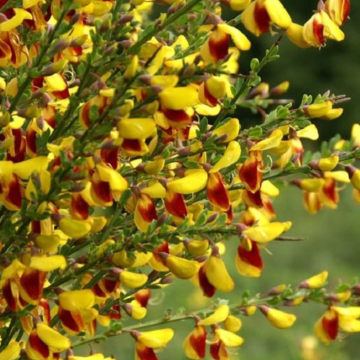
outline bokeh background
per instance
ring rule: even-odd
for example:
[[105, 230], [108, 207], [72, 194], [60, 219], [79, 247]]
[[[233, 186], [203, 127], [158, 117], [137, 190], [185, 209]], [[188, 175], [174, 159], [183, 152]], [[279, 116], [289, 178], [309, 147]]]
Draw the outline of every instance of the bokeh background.
[[[236, 282], [237, 291], [230, 295], [230, 301], [237, 301], [243, 292], [248, 288], [253, 295], [264, 291], [280, 283], [296, 283], [325, 269], [330, 271], [329, 282], [334, 287], [343, 282], [351, 282], [359, 273], [360, 261], [360, 232], [358, 222], [360, 218], [360, 207], [352, 201], [351, 189], [341, 191], [341, 199], [337, 211], [325, 209], [315, 216], [309, 215], [303, 208], [301, 191], [295, 188], [282, 186], [280, 198], [276, 199], [274, 205], [280, 221], [290, 220], [294, 224], [288, 236], [306, 237], [306, 241], [294, 243], [286, 242], [274, 242], [267, 247], [271, 253], [262, 252], [266, 268], [260, 279], [247, 279], [237, 274], [234, 264], [237, 241], [227, 241], [227, 262]], [[324, 49], [299, 49], [284, 38], [280, 46], [280, 59], [266, 66], [261, 75], [264, 80], [274, 86], [285, 80], [289, 80], [291, 84], [287, 97], [295, 100], [295, 104], [299, 103], [304, 93], [315, 95], [329, 90], [336, 94], [346, 94], [353, 100], [343, 105], [345, 110], [342, 117], [332, 122], [316, 120], [321, 138], [316, 145], [320, 146], [321, 139], [328, 139], [338, 133], [345, 137], [349, 137], [351, 127], [354, 122], [360, 122], [360, 64], [359, 60], [360, 50], [359, 22], [360, 2], [352, 1], [350, 19], [343, 28], [347, 38], [341, 43], [329, 41]], [[250, 318], [243, 318], [243, 327], [239, 334], [246, 339], [244, 345], [231, 355], [232, 360], [263, 360], [267, 359], [282, 360], [355, 360], [359, 358], [360, 333], [336, 341], [327, 346], [317, 343], [307, 336], [313, 336], [313, 326], [324, 310], [324, 306], [308, 304], [295, 308], [288, 308], [297, 315], [298, 319], [293, 328], [286, 330], [274, 329], [260, 313]], [[168, 308], [175, 312], [181, 312], [184, 305], [188, 311], [197, 310], [208, 303], [197, 288], [187, 281], [175, 280], [173, 285], [156, 293], [147, 320], [162, 317]], [[177, 335], [159, 357], [164, 360], [185, 360], [182, 350], [182, 342], [193, 326], [191, 320], [173, 325]], [[114, 354], [118, 360], [134, 359], [134, 342], [126, 335], [111, 340], [104, 345], [95, 345], [94, 350], [102, 348], [106, 354]], [[294, 21], [302, 24], [308, 20], [317, 6], [316, 0], [306, 0], [300, 1], [282, 0]], [[248, 34], [253, 44], [251, 56], [261, 58], [265, 51], [276, 39], [269, 34], [258, 39]], [[241, 56], [241, 73], [247, 73], [249, 56], [245, 54]], [[303, 346], [310, 343], [315, 347], [312, 357], [306, 357]], [[217, 292], [218, 297], [228, 298], [228, 294]], [[130, 325], [131, 321], [125, 319], [124, 326]]]

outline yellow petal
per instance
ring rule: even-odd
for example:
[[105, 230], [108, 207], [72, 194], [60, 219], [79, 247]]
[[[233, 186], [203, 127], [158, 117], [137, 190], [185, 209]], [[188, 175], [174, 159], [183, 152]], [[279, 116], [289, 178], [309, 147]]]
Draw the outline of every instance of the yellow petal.
[[130, 118], [128, 119], [123, 119], [119, 121], [118, 126], [119, 136], [128, 139], [145, 139], [156, 134], [156, 125], [155, 121], [151, 118]]
[[319, 168], [323, 171], [330, 171], [334, 169], [337, 165], [339, 161], [339, 156], [335, 155], [325, 158], [320, 159], [318, 164]]
[[21, 349], [19, 343], [14, 341], [15, 342], [11, 342], [0, 354], [0, 360], [15, 360], [19, 357]]
[[123, 75], [125, 79], [129, 80], [130, 79], [134, 77], [137, 71], [139, 62], [139, 59], [137, 55], [134, 55], [125, 71]]
[[83, 309], [90, 308], [94, 305], [95, 301], [95, 297], [93, 292], [89, 289], [84, 289], [82, 290], [66, 291], [59, 294], [58, 297], [59, 303], [62, 308], [66, 310], [74, 312], [78, 312]]
[[250, 151], [255, 151], [259, 150], [262, 151], [270, 149], [279, 146], [283, 136], [282, 130], [277, 129], [273, 131], [269, 137], [269, 138], [263, 140], [259, 142], [252, 147], [251, 147]]
[[265, 312], [264, 312], [271, 324], [277, 328], [281, 329], [285, 329], [290, 327], [293, 325], [296, 320], [296, 316], [293, 314], [287, 313], [273, 308], [263, 307], [265, 308], [260, 308], [262, 309], [266, 308]]
[[239, 346], [243, 344], [244, 340], [243, 338], [229, 331], [219, 328], [215, 330], [215, 333], [220, 339], [224, 344], [225, 346], [230, 347], [235, 347]]
[[165, 198], [166, 194], [166, 190], [160, 182], [157, 181], [151, 184], [151, 182], [148, 187], [142, 189], [141, 192], [144, 194], [146, 194], [153, 198]]
[[176, 110], [184, 110], [185, 108], [194, 106], [200, 103], [199, 101], [197, 89], [191, 86], [186, 87], [166, 88], [159, 95], [160, 101], [163, 106], [169, 109]]
[[297, 135], [300, 139], [300, 137], [307, 138], [313, 140], [317, 140], [319, 137], [318, 131], [315, 125], [313, 124], [312, 124], [298, 131], [297, 130]]
[[250, 4], [251, 0], [230, 0], [230, 6], [232, 10], [239, 11], [243, 10]]
[[308, 192], [315, 192], [320, 191], [323, 186], [325, 182], [325, 180], [321, 178], [316, 178], [312, 179], [302, 179], [300, 183], [300, 187], [304, 190]]
[[61, 268], [59, 269], [64, 269], [66, 266], [66, 260], [64, 256], [60, 255], [55, 255], [51, 256], [33, 256], [31, 257], [29, 266], [40, 271], [42, 271], [49, 272]]
[[308, 105], [305, 109], [306, 114], [312, 118], [318, 118], [324, 116], [332, 109], [333, 103], [330, 101], [325, 101], [325, 102]]
[[9, 20], [3, 21], [0, 25], [0, 31], [3, 32], [8, 32], [14, 29], [20, 25], [21, 25], [24, 20], [32, 20], [33, 18], [31, 14], [27, 11], [23, 9], [15, 8], [14, 9], [15, 15]]
[[160, 86], [164, 88], [172, 88], [176, 86], [179, 80], [179, 77], [176, 75], [156, 75], [151, 77], [150, 82], [151, 85], [155, 85]]
[[64, 218], [66, 217], [59, 219], [59, 227], [62, 232], [66, 235], [74, 239], [77, 239], [86, 236], [91, 230], [91, 226], [88, 222], [80, 220], [76, 220], [69, 218]]
[[240, 50], [245, 51], [250, 49], [251, 47], [251, 43], [247, 38], [241, 31], [236, 28], [226, 24], [222, 23], [217, 25], [217, 28], [222, 31], [229, 35], [232, 39], [236, 47]]
[[172, 339], [174, 335], [174, 331], [169, 328], [165, 328], [167, 329], [156, 330], [148, 332], [144, 332], [139, 335], [137, 339], [139, 341], [144, 345], [147, 347], [152, 348], [160, 348], [165, 347], [168, 342]]
[[238, 142], [234, 141], [231, 141], [226, 149], [224, 154], [220, 160], [215, 164], [213, 168], [210, 169], [209, 173], [214, 173], [219, 171], [224, 168], [228, 167], [237, 162], [241, 155], [241, 148]]
[[50, 159], [44, 156], [40, 156], [35, 158], [16, 163], [13, 164], [13, 172], [21, 178], [24, 179], [28, 179], [34, 171], [47, 170], [48, 165], [50, 161]]
[[331, 120], [329, 121], [336, 119], [342, 115], [344, 110], [343, 109], [343, 108], [334, 108], [330, 110], [326, 115], [321, 117], [321, 119], [326, 120]]
[[221, 322], [223, 322], [228, 318], [229, 314], [229, 306], [224, 304], [222, 305], [221, 305], [215, 310], [213, 314], [198, 322], [197, 326], [198, 325], [208, 326], [217, 324]]
[[324, 36], [328, 38], [333, 40], [340, 41], [344, 40], [345, 36], [345, 35], [339, 27], [331, 20], [329, 16], [325, 11], [321, 11], [320, 13], [321, 19], [322, 24], [323, 22], [324, 28]]
[[306, 42], [303, 36], [303, 26], [300, 25], [295, 23], [291, 23], [287, 29], [286, 31], [286, 35], [287, 35], [290, 41], [301, 48], [307, 48], [311, 46], [311, 45]]
[[360, 332], [360, 321], [355, 319], [351, 317], [340, 316], [339, 321], [339, 327], [341, 330], [349, 333]]
[[260, 243], [272, 241], [273, 240], [283, 233], [288, 225], [287, 223], [286, 223], [275, 222], [260, 226], [255, 226], [248, 228], [242, 232], [246, 235], [252, 240]]
[[339, 181], [345, 183], [350, 183], [350, 180], [348, 175], [346, 171], [340, 170], [339, 171], [335, 171], [327, 172], [324, 173], [325, 178], [331, 178], [337, 181]]
[[166, 265], [173, 274], [177, 277], [181, 279], [187, 279], [191, 278], [197, 274], [200, 268], [200, 263], [194, 260], [189, 260], [175, 256], [170, 256], [166, 258]]
[[205, 270], [206, 276], [208, 280], [213, 286], [222, 291], [227, 292], [232, 291], [234, 287], [234, 283], [227, 270], [223, 260], [219, 257], [214, 256], [210, 256], [209, 260], [206, 264]]
[[38, 323], [36, 327], [37, 331], [37, 334], [42, 341], [49, 347], [50, 351], [58, 353], [68, 349], [71, 347], [71, 340], [66, 337], [62, 335], [48, 326], [42, 323]]
[[185, 172], [185, 177], [173, 180], [167, 184], [168, 189], [180, 194], [190, 194], [195, 193], [201, 190], [206, 186], [208, 175], [206, 171], [202, 169], [192, 169]]
[[314, 289], [319, 288], [323, 286], [327, 280], [328, 276], [328, 271], [324, 271], [320, 273], [316, 275], [315, 275], [308, 279], [303, 281], [301, 284], [301, 287], [309, 288], [310, 289]]
[[140, 320], [144, 318], [145, 317], [147, 313], [147, 309], [146, 308], [141, 306], [139, 302], [136, 300], [134, 300], [130, 303], [132, 307], [131, 310], [131, 317], [136, 320]]
[[228, 316], [224, 323], [224, 326], [226, 330], [233, 332], [237, 332], [241, 329], [242, 323], [241, 319], [236, 317], [232, 315]]
[[67, 88], [67, 84], [63, 77], [59, 74], [57, 73], [50, 76], [45, 76], [44, 79], [45, 82], [50, 91], [62, 91], [66, 89]]
[[144, 170], [146, 174], [148, 174], [152, 175], [156, 175], [161, 171], [162, 171], [165, 165], [165, 159], [161, 158], [160, 158], [153, 161], [146, 164], [145, 163]]
[[288, 27], [292, 22], [292, 20], [290, 16], [282, 4], [279, 0], [265, 0], [264, 5], [268, 14], [268, 15], [273, 23], [284, 29], [288, 28]]
[[101, 181], [108, 182], [112, 191], [115, 192], [121, 192], [125, 191], [128, 187], [128, 184], [126, 180], [122, 177], [120, 173], [113, 169], [109, 167], [104, 165], [98, 164], [96, 167], [97, 170]]
[[332, 306], [331, 309], [335, 311], [341, 316], [356, 318], [359, 318], [360, 316], [360, 307], [354, 306], [344, 307]]
[[279, 189], [273, 184], [268, 180], [266, 180], [262, 182], [261, 189], [261, 193], [262, 193], [270, 197], [277, 197], [280, 193]]
[[149, 277], [145, 274], [136, 273], [128, 271], [122, 271], [120, 275], [120, 281], [123, 286], [131, 288], [136, 288], [141, 287], [147, 282], [148, 278]]
[[223, 125], [218, 127], [214, 130], [212, 131], [212, 135], [223, 138], [223, 135], [227, 135], [225, 138], [220, 141], [224, 142], [228, 142], [234, 140], [238, 135], [241, 127], [240, 126], [239, 120], [235, 118], [232, 118], [227, 122]]

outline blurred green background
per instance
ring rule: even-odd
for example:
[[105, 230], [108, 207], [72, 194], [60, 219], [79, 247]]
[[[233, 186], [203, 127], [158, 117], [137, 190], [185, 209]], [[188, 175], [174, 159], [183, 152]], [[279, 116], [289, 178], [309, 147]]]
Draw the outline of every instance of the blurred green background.
[[[359, 206], [352, 201], [351, 189], [340, 191], [341, 199], [337, 211], [325, 209], [315, 216], [309, 215], [303, 208], [301, 191], [290, 187], [284, 187], [274, 205], [280, 222], [288, 220], [294, 222], [288, 236], [306, 237], [306, 241], [294, 243], [286, 242], [273, 242], [267, 247], [272, 254], [262, 251], [265, 267], [262, 277], [258, 279], [247, 279], [237, 274], [234, 264], [237, 241], [227, 241], [227, 263], [236, 283], [236, 291], [230, 295], [218, 292], [217, 296], [236, 302], [240, 295], [248, 288], [252, 294], [263, 292], [280, 283], [294, 284], [323, 270], [330, 270], [329, 281], [334, 287], [342, 281], [347, 283], [359, 274], [360, 243], [358, 226], [359, 216]], [[359, 62], [360, 48], [359, 23], [360, 2], [352, 1], [351, 20], [346, 23], [343, 29], [346, 34], [346, 40], [340, 43], [329, 41], [324, 49], [300, 49], [284, 38], [280, 45], [280, 60], [266, 66], [260, 76], [273, 87], [284, 80], [289, 80], [291, 84], [287, 97], [294, 99], [299, 103], [304, 93], [316, 95], [329, 89], [336, 94], [346, 94], [353, 100], [343, 105], [345, 111], [342, 117], [332, 122], [316, 120], [322, 139], [328, 139], [337, 133], [349, 138], [351, 126], [354, 122], [359, 122], [360, 100]], [[324, 310], [324, 306], [304, 304], [299, 307], [285, 309], [296, 314], [298, 319], [293, 327], [287, 330], [279, 330], [272, 327], [262, 314], [258, 313], [249, 318], [243, 318], [243, 326], [239, 333], [245, 340], [244, 345], [230, 357], [234, 360], [263, 360], [267, 359], [284, 360], [354, 360], [359, 358], [359, 345], [360, 335], [356, 334], [336, 341], [327, 346], [317, 343], [313, 358], [306, 358], [301, 348], [304, 338], [313, 335], [313, 326]], [[161, 318], [169, 307], [175, 312], [185, 305], [188, 311], [196, 310], [207, 304], [199, 290], [188, 282], [176, 279], [173, 285], [153, 295], [155, 304], [149, 307], [149, 316], [145, 319]], [[164, 360], [185, 360], [182, 349], [182, 341], [193, 328], [193, 321], [187, 321], [174, 326], [176, 335], [167, 348], [158, 357]], [[134, 359], [134, 341], [126, 335], [108, 341], [102, 348], [106, 355], [113, 354], [119, 360]], [[282, 0], [295, 22], [305, 23], [310, 17], [318, 4], [315, 0], [294, 1], [290, 0]], [[258, 39], [245, 31], [254, 45], [250, 56], [261, 58], [265, 51], [276, 39], [268, 34]], [[241, 57], [241, 73], [247, 73], [249, 56], [245, 54]], [[124, 326], [130, 324], [131, 320], [124, 320]], [[100, 344], [93, 349], [101, 349]]]

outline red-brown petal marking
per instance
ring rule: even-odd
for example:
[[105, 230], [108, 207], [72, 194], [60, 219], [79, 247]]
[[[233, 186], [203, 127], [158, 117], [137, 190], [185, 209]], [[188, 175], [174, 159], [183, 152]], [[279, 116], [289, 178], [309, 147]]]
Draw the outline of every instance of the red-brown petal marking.
[[333, 340], [337, 337], [338, 331], [338, 317], [336, 313], [334, 311], [335, 316], [330, 318], [324, 316], [322, 320], [322, 326], [324, 330], [327, 334], [331, 340]]
[[204, 326], [197, 326], [193, 332], [190, 337], [190, 343], [192, 347], [196, 352], [199, 357], [201, 359], [205, 357], [206, 353], [206, 336], [207, 334]]
[[158, 216], [157, 218], [156, 208], [153, 200], [149, 195], [145, 194], [141, 194], [141, 195], [138, 201], [137, 207], [142, 217], [145, 222], [150, 223], [154, 220], [157, 220]]
[[46, 272], [41, 271], [34, 269], [30, 267], [27, 267], [22, 275], [20, 279], [20, 284], [22, 288], [26, 293], [30, 299], [35, 300], [40, 300], [42, 296], [43, 287], [45, 282], [46, 276]]
[[344, 0], [343, 3], [343, 10], [342, 8], [343, 14], [343, 20], [342, 25], [344, 25], [345, 21], [348, 19], [350, 11], [350, 0]]
[[68, 88], [65, 89], [61, 91], [53, 91], [52, 93], [56, 98], [60, 100], [69, 98], [70, 96], [70, 94]]
[[257, 243], [251, 240], [252, 245], [252, 249], [250, 251], [246, 250], [244, 246], [241, 243], [238, 247], [238, 254], [242, 261], [255, 267], [262, 270], [263, 268], [263, 264], [262, 259], [260, 255], [259, 247], [258, 247]]
[[76, 314], [69, 311], [65, 310], [60, 307], [59, 308], [58, 315], [60, 320], [64, 327], [65, 327], [75, 332], [80, 332], [84, 330], [84, 324], [80, 314]]
[[110, 186], [108, 182], [102, 182], [104, 181], [97, 182], [93, 181], [95, 182], [92, 182], [92, 188], [96, 196], [104, 202], [106, 203], [111, 202], [113, 200], [111, 191]]
[[33, 233], [40, 234], [41, 232], [41, 225], [40, 221], [35, 221], [35, 220], [31, 222], [31, 230]]
[[100, 288], [99, 284], [95, 284], [91, 289], [92, 291], [95, 295], [96, 296], [100, 298], [106, 298], [107, 296], [105, 292]]
[[191, 127], [189, 126], [187, 126], [187, 127], [179, 129], [179, 133], [181, 134], [180, 137], [181, 138], [185, 140], [188, 140], [189, 139], [190, 131]]
[[53, 128], [57, 127], [56, 126], [56, 117], [55, 119], [56, 112], [55, 108], [52, 106], [49, 105], [41, 109], [41, 113], [45, 121]]
[[207, 196], [210, 202], [215, 205], [219, 206], [222, 210], [227, 211], [230, 206], [230, 200], [227, 188], [225, 186], [224, 180], [220, 173], [216, 172], [218, 173], [213, 173], [209, 174], [207, 185]]
[[256, 2], [254, 14], [254, 19], [259, 29], [260, 33], [264, 33], [269, 31], [270, 29], [270, 18], [265, 7], [257, 2]]
[[110, 149], [101, 149], [100, 156], [104, 163], [111, 166], [111, 168], [116, 170], [118, 167], [119, 148], [115, 148], [117, 149], [108, 150]]
[[137, 342], [136, 345], [136, 350], [137, 354], [141, 360], [159, 360], [154, 351], [154, 350], [145, 346], [139, 342]]
[[315, 19], [313, 22], [313, 34], [314, 36], [321, 45], [324, 45], [325, 43], [324, 30], [324, 26], [322, 23], [318, 23]]
[[89, 206], [88, 204], [79, 193], [74, 193], [76, 194], [72, 194], [70, 209], [71, 213], [75, 215], [76, 218], [86, 220], [89, 216]]
[[36, 136], [37, 134], [35, 130], [31, 128], [28, 128], [26, 132], [26, 144], [29, 151], [35, 156], [37, 152], [36, 143]]
[[220, 356], [220, 352], [221, 342], [220, 340], [214, 343], [211, 343], [210, 348], [210, 354], [213, 359], [217, 360], [221, 360]]
[[210, 35], [209, 42], [209, 48], [211, 55], [216, 59], [214, 60], [218, 61], [224, 58], [228, 55], [229, 44], [230, 42], [229, 38], [230, 38], [228, 34], [225, 33], [218, 30], [216, 30]]
[[50, 308], [49, 304], [46, 299], [41, 299], [38, 305], [42, 307], [42, 318], [45, 324], [48, 325], [50, 324], [51, 319]]
[[0, 59], [4, 59], [8, 58], [10, 53], [11, 53], [11, 49], [6, 42], [5, 42], [0, 39]]
[[269, 199], [266, 199], [262, 201], [262, 203], [264, 207], [271, 215], [275, 217], [276, 214], [273, 206]]
[[245, 190], [245, 192], [243, 194], [243, 198], [246, 205], [251, 206], [258, 208], [260, 208], [264, 206], [261, 196], [261, 190], [259, 190], [254, 193], [251, 192], [247, 190]]
[[157, 261], [166, 266], [166, 262], [164, 261], [163, 257], [157, 254], [163, 252], [169, 254], [169, 246], [168, 242], [164, 242], [156, 248], [153, 253], [153, 255]]
[[109, 317], [112, 319], [121, 319], [122, 315], [121, 317], [121, 310], [119, 302], [118, 304], [113, 305], [110, 312]]
[[206, 85], [206, 82], [204, 85], [204, 95], [207, 100], [211, 105], [211, 106], [215, 107], [217, 104], [217, 99], [211, 95]]
[[11, 284], [12, 282], [12, 280], [11, 279], [7, 279], [3, 285], [2, 288], [2, 294], [9, 308], [14, 311], [17, 311], [17, 302], [13, 294], [12, 290], [12, 286], [16, 286], [16, 284], [15, 283]]
[[141, 289], [135, 293], [135, 298], [141, 305], [141, 306], [146, 308], [148, 304], [149, 298], [150, 300], [151, 293], [150, 289]]
[[199, 284], [203, 291], [204, 295], [210, 298], [211, 297], [215, 295], [216, 289], [208, 280], [206, 276], [205, 269], [205, 265], [203, 265], [198, 272]]
[[264, 166], [263, 163], [262, 156], [260, 151], [251, 151], [248, 157], [242, 166], [239, 172], [239, 176], [241, 180], [249, 191], [253, 193], [260, 189], [261, 184], [262, 180], [262, 174], [261, 169], [262, 171]]
[[30, 347], [42, 356], [42, 358], [47, 359], [50, 355], [50, 351], [47, 345], [39, 338], [35, 329], [30, 333], [28, 340]]
[[37, 77], [32, 80], [32, 85], [33, 89], [31, 90], [35, 91], [43, 87], [43, 79], [45, 78], [41, 77]]
[[142, 148], [140, 140], [134, 139], [124, 139], [121, 145], [121, 146], [124, 150], [131, 151], [135, 151], [139, 152], [143, 149]]
[[12, 179], [8, 185], [9, 189], [8, 195], [6, 197], [6, 201], [10, 203], [19, 209], [21, 208], [22, 198], [23, 198], [22, 193], [23, 193], [22, 188], [17, 177], [18, 176], [12, 175]]
[[116, 290], [120, 283], [114, 278], [109, 279], [103, 278], [105, 279], [101, 279], [99, 283], [100, 288], [107, 293], [110, 294], [114, 292]]
[[185, 110], [174, 110], [170, 109], [162, 108], [162, 111], [166, 117], [172, 124], [173, 127], [185, 127], [189, 125], [192, 122], [193, 116], [189, 115]]
[[85, 128], [89, 128], [90, 124], [90, 111], [92, 104], [89, 102], [87, 102], [81, 109], [79, 114], [79, 118], [81, 123]]
[[186, 217], [188, 213], [183, 195], [170, 190], [167, 190], [165, 198], [165, 206], [167, 211], [172, 215], [177, 217], [184, 218]]
[[336, 181], [333, 179], [329, 178], [325, 180], [325, 183], [322, 189], [323, 194], [335, 204], [338, 203], [339, 199], [339, 197], [336, 188]]

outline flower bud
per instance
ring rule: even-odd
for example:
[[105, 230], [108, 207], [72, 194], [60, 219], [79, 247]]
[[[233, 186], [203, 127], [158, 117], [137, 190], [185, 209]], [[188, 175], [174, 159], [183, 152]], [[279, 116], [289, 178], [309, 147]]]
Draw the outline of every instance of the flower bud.
[[316, 289], [322, 287], [325, 283], [327, 279], [328, 275], [328, 271], [324, 271], [300, 283], [299, 287], [302, 288], [312, 289]]
[[296, 316], [293, 314], [288, 313], [272, 308], [265, 306], [261, 306], [259, 307], [261, 311], [267, 318], [274, 327], [281, 329], [285, 329], [291, 327], [296, 320]]

